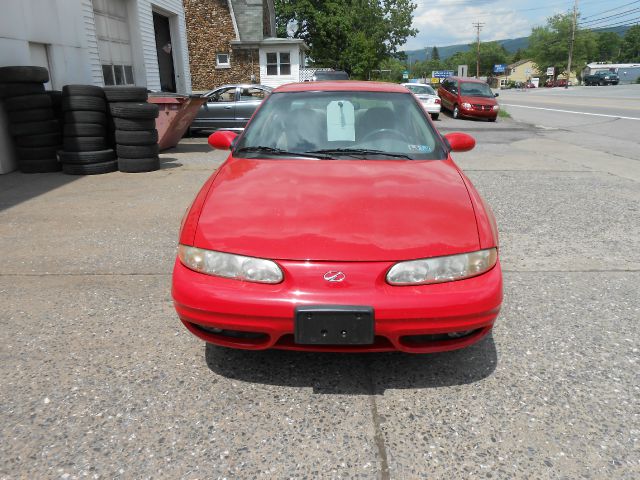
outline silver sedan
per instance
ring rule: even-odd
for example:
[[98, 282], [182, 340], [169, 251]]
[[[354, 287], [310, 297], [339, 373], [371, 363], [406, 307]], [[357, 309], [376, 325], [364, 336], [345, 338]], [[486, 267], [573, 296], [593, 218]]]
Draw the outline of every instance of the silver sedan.
[[420, 101], [423, 107], [431, 116], [435, 120], [438, 118], [441, 110], [441, 101], [438, 95], [430, 85], [417, 83], [403, 83], [402, 85], [411, 91]]

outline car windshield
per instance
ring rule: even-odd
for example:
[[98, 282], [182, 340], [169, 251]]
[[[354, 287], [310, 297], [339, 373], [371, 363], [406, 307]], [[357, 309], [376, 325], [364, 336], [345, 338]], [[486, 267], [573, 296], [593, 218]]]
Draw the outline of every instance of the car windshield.
[[273, 92], [262, 105], [234, 148], [234, 155], [249, 158], [284, 158], [298, 155], [302, 158], [343, 159], [442, 159], [447, 157], [438, 135], [427, 120], [424, 111], [409, 93], [342, 91]]
[[426, 85], [405, 85], [409, 90], [415, 94], [430, 95], [436, 95], [435, 91], [430, 86]]
[[487, 84], [475, 82], [461, 82], [461, 92], [460, 92], [462, 96], [479, 97], [494, 97], [494, 95], [490, 88]]

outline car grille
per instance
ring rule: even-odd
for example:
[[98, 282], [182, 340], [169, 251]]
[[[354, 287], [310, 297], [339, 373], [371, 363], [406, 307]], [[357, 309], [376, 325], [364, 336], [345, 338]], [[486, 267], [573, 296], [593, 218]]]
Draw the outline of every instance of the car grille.
[[472, 106], [474, 110], [483, 111], [491, 111], [493, 107], [490, 105], [486, 105], [472, 104]]

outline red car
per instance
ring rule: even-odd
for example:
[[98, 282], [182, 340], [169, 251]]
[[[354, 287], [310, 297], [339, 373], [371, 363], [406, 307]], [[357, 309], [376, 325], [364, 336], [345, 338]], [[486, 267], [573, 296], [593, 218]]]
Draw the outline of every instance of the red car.
[[498, 116], [499, 106], [495, 98], [500, 94], [494, 94], [489, 86], [484, 81], [463, 77], [449, 77], [443, 81], [438, 90], [438, 94], [441, 99], [443, 108], [451, 111], [454, 118], [470, 117], [477, 118], [485, 118], [490, 121], [495, 122]]
[[460, 132], [441, 136], [414, 96], [400, 85], [355, 81], [288, 84], [278, 88], [262, 103], [242, 135], [222, 130], [211, 135], [208, 142], [217, 149], [232, 149], [226, 161], [206, 182], [183, 218], [174, 270], [172, 291], [176, 312], [188, 330], [206, 342], [234, 348], [358, 352], [401, 351], [419, 353], [452, 350], [475, 343], [491, 331], [502, 302], [502, 276], [498, 256], [498, 235], [493, 213], [451, 158], [450, 152], [472, 150], [476, 140]]

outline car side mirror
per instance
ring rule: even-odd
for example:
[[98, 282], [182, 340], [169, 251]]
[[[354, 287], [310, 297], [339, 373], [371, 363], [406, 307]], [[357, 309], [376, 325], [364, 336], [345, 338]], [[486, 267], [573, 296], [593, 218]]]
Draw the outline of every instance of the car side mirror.
[[494, 92], [494, 97], [498, 97], [499, 95], [500, 94], [496, 92], [495, 94]]
[[444, 137], [448, 143], [451, 151], [458, 152], [463, 152], [471, 150], [475, 147], [476, 142], [474, 138], [467, 134], [459, 132], [453, 132], [445, 135]]
[[215, 149], [225, 150], [229, 150], [232, 146], [238, 134], [235, 132], [227, 130], [220, 130], [215, 132], [208, 137], [208, 142], [211, 147]]

